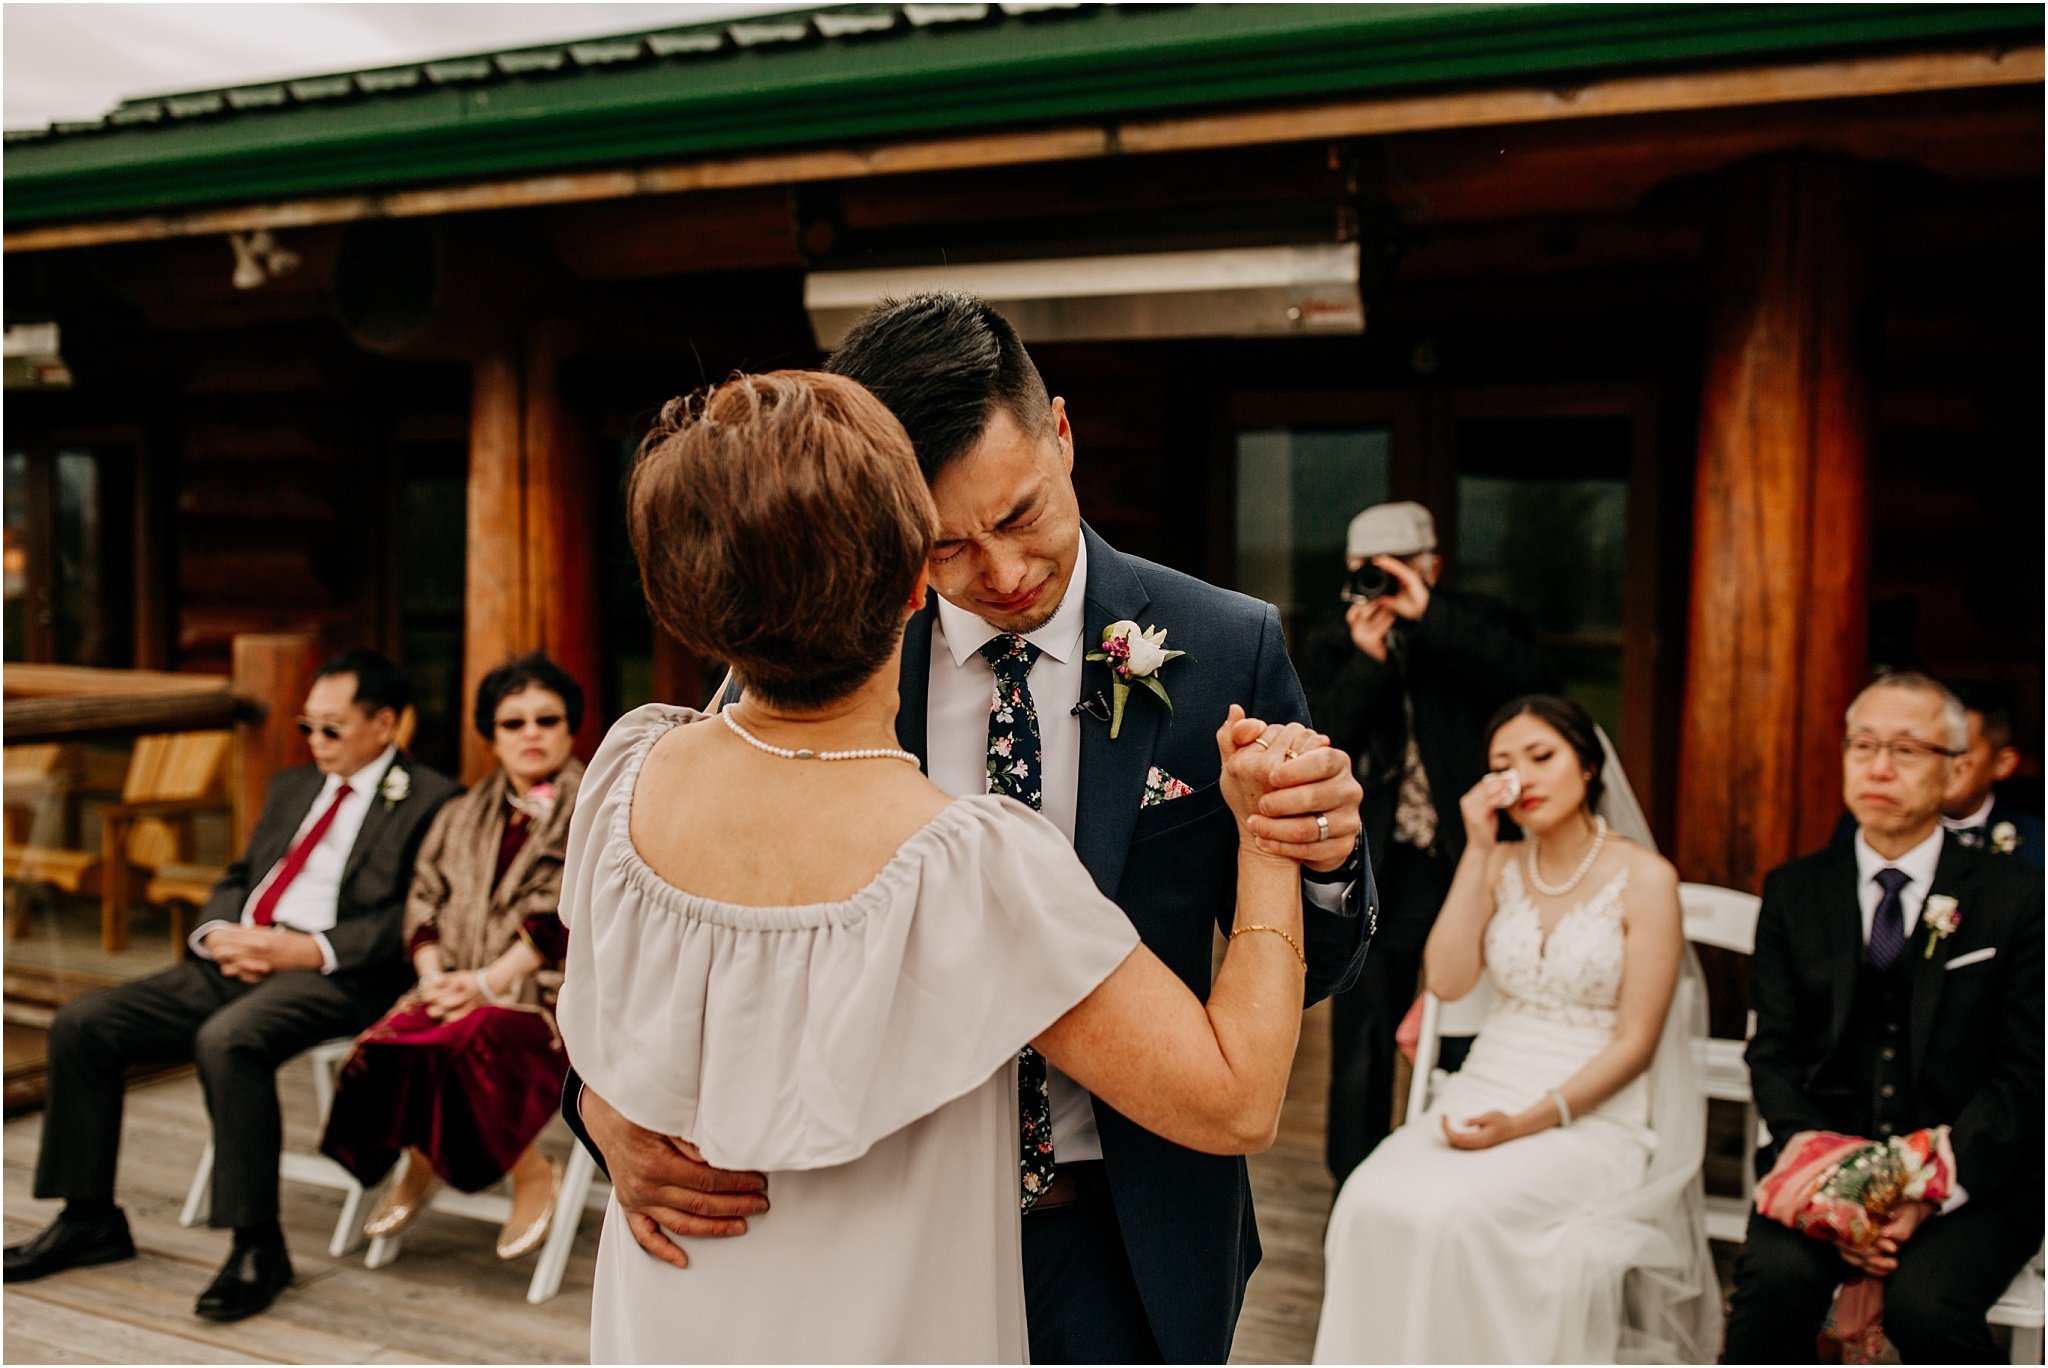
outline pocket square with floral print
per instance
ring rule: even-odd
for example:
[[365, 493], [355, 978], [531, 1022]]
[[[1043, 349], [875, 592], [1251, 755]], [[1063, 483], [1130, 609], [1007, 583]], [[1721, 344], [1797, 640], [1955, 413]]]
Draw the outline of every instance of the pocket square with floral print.
[[1149, 769], [1141, 804], [1141, 809], [1172, 801], [1194, 792], [1190, 786], [1168, 774], [1161, 768], [1154, 766]]

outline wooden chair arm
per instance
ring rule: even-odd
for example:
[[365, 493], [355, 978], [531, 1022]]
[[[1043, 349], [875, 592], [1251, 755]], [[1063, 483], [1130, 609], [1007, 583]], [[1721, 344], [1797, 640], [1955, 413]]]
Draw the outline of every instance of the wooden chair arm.
[[100, 810], [104, 821], [131, 821], [140, 817], [171, 817], [211, 811], [228, 811], [228, 802], [219, 798], [181, 798], [173, 799], [144, 800], [105, 805]]

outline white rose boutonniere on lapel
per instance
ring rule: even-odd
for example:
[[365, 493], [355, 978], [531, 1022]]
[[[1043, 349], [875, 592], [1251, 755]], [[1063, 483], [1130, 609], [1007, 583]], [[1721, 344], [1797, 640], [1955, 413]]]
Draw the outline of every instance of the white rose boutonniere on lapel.
[[1108, 663], [1112, 672], [1112, 713], [1109, 734], [1113, 740], [1118, 736], [1132, 684], [1144, 687], [1158, 697], [1172, 714], [1172, 702], [1157, 674], [1166, 663], [1184, 656], [1185, 652], [1165, 648], [1166, 630], [1158, 627], [1142, 628], [1132, 620], [1121, 620], [1104, 628], [1101, 648], [1086, 654], [1086, 661]]
[[2017, 849], [2019, 842], [2016, 826], [2011, 822], [2001, 822], [1994, 827], [1990, 834], [1990, 846], [1996, 852], [2002, 854], [2011, 854]]
[[1921, 919], [1928, 931], [1922, 958], [1931, 959], [1937, 944], [1952, 934], [1959, 925], [1958, 903], [1955, 897], [1947, 895], [1929, 895], [1923, 908]]
[[406, 799], [410, 792], [410, 773], [394, 764], [386, 773], [379, 787], [379, 795], [384, 801], [387, 811]]

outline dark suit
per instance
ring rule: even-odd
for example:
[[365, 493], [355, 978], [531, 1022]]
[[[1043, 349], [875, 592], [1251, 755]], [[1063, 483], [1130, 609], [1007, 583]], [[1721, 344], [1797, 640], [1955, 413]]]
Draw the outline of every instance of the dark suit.
[[[216, 1227], [254, 1227], [276, 1219], [281, 1123], [273, 1073], [284, 1060], [327, 1038], [355, 1033], [376, 1019], [412, 979], [399, 934], [415, 856], [435, 810], [458, 790], [454, 782], [400, 754], [391, 768], [409, 772], [410, 793], [393, 802], [375, 794], [344, 865], [334, 924], [325, 934], [337, 960], [335, 972], [279, 971], [252, 985], [229, 978], [210, 960], [190, 958], [167, 971], [80, 997], [59, 1011], [50, 1028], [48, 1102], [34, 1190], [38, 1197], [112, 1200], [120, 1136], [124, 1070], [131, 1064], [196, 1063], [213, 1122], [215, 1147], [211, 1224]], [[308, 765], [277, 776], [243, 858], [230, 866], [212, 893], [203, 919], [239, 923], [248, 894], [283, 856], [322, 790], [322, 772]]]
[[[1189, 653], [1160, 676], [1173, 699], [1173, 713], [1143, 690], [1133, 689], [1119, 738], [1110, 740], [1107, 723], [1083, 716], [1074, 847], [1100, 890], [1123, 908], [1148, 946], [1201, 998], [1210, 992], [1213, 937], [1235, 919], [1236, 829], [1219, 787], [1220, 763], [1214, 736], [1232, 702], [1274, 724], [1305, 720], [1308, 712], [1272, 607], [1118, 552], [1084, 526], [1088, 557], [1083, 644], [1092, 650], [1107, 625], [1124, 619], [1167, 629], [1173, 647]], [[1117, 1361], [1158, 1356], [1169, 1362], [1225, 1362], [1246, 1284], [1261, 1255], [1244, 1159], [1198, 1154], [1145, 1131], [1097, 1099], [1094, 1105], [1113, 1211], [1060, 1209], [1025, 1218], [1026, 1285], [1034, 1361]], [[1305, 903], [1307, 1001], [1313, 1002], [1352, 983], [1363, 961], [1373, 900], [1369, 872], [1361, 870], [1341, 914]], [[912, 619], [906, 633], [900, 682], [899, 742], [924, 760], [934, 602]], [[1141, 810], [1147, 773], [1155, 765], [1192, 786], [1192, 794]], [[1111, 693], [1108, 666], [1085, 665], [1080, 697]], [[581, 1084], [572, 1072], [565, 1090], [565, 1117], [589, 1147], [576, 1106]]]
[[[1354, 757], [1364, 793], [1362, 814], [1382, 906], [1380, 935], [1357, 989], [1338, 995], [1331, 1013], [1332, 1059], [1325, 1161], [1340, 1184], [1388, 1132], [1391, 1119], [1396, 1028], [1416, 995], [1424, 946], [1465, 844], [1459, 800], [1486, 771], [1483, 730], [1497, 709], [1519, 696], [1558, 689], [1522, 616], [1487, 596], [1435, 589], [1422, 619], [1395, 624], [1384, 663], [1359, 650], [1344, 623], [1318, 634], [1309, 644], [1303, 670], [1315, 724]], [[1392, 840], [1411, 712], [1417, 749], [1438, 821], [1435, 845], [1428, 853]]]
[[[1944, 842], [1930, 894], [1955, 897], [1959, 924], [1953, 934], [1933, 941], [1923, 920], [1887, 974], [1867, 963], [1854, 851], [1833, 847], [1780, 868], [1765, 883], [1751, 983], [1757, 1029], [1747, 1052], [1754, 1097], [1774, 1143], [1758, 1154], [1760, 1171], [1774, 1163], [1777, 1145], [1801, 1130], [1826, 1130], [1873, 1137], [1948, 1124], [1964, 1203], [1950, 1214], [1933, 1216], [1901, 1249], [1899, 1269], [1886, 1280], [1884, 1317], [1888, 1336], [1908, 1361], [1995, 1361], [1983, 1315], [2041, 1243], [2043, 1184], [2043, 894], [2040, 876], [2021, 864]], [[1837, 1284], [1851, 1272], [1829, 1245], [1753, 1215], [1738, 1266], [1728, 1336], [1728, 1362], [1812, 1361], [1814, 1341]]]
[[[1308, 718], [1273, 607], [1117, 551], [1084, 526], [1088, 559], [1083, 644], [1091, 650], [1109, 624], [1123, 619], [1167, 629], [1171, 645], [1189, 654], [1161, 672], [1174, 712], [1134, 688], [1118, 739], [1110, 739], [1107, 724], [1083, 717], [1075, 829], [1075, 850], [1103, 893], [1121, 905], [1150, 949], [1202, 999], [1210, 992], [1213, 934], [1233, 924], [1236, 886], [1236, 828], [1219, 788], [1220, 766], [1214, 735], [1231, 702], [1276, 725]], [[1114, 1209], [1124, 1255], [1156, 1347], [1166, 1362], [1224, 1362], [1228, 1355], [1244, 1288], [1261, 1255], [1244, 1159], [1198, 1154], [1143, 1130], [1097, 1099], [1094, 1107]], [[1047, 1341], [1098, 1345], [1103, 1354], [1123, 1342], [1106, 1327], [1115, 1311], [1089, 1303], [1108, 1280], [1031, 1277], [1035, 1241], [1057, 1239], [1069, 1216], [1049, 1211], [1025, 1218], [1027, 1301], [1037, 1361]], [[1372, 895], [1364, 876], [1345, 915], [1304, 903], [1309, 1003], [1350, 985], [1362, 963]], [[898, 728], [900, 743], [923, 758], [934, 604], [911, 622], [905, 639]], [[1180, 799], [1141, 809], [1147, 770], [1156, 764], [1196, 790]], [[1108, 665], [1085, 666], [1080, 697], [1111, 692]]]
[[2008, 853], [2037, 871], [2043, 871], [2048, 855], [2048, 834], [2041, 817], [2018, 807], [2004, 798], [1994, 798], [1994, 804], [1985, 824], [1987, 848], [1997, 854], [1996, 843], [2001, 827], [2009, 825], [2012, 829], [2011, 836], [2016, 843]]

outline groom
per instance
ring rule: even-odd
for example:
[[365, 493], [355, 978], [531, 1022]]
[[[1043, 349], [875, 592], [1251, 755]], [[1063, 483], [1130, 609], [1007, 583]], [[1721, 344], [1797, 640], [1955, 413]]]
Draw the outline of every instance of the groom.
[[[1037, 806], [1068, 835], [1102, 892], [1119, 903], [1150, 947], [1202, 998], [1209, 991], [1213, 939], [1234, 918], [1235, 846], [1213, 736], [1231, 702], [1276, 725], [1308, 716], [1272, 607], [1117, 552], [1082, 522], [1071, 478], [1074, 444], [1063, 399], [1051, 398], [1013, 328], [985, 302], [949, 291], [883, 304], [856, 324], [828, 366], [873, 390], [906, 427], [932, 490], [942, 526], [929, 563], [935, 602], [910, 620], [903, 651], [899, 737], [939, 786], [956, 795], [983, 793], [995, 754], [1042, 775]], [[1046, 1070], [1053, 1151], [1050, 1183], [1031, 1182], [1022, 1229], [1032, 1362], [1225, 1362], [1246, 1283], [1261, 1255], [1243, 1158], [1207, 1156], [1169, 1143], [1113, 1112], [1027, 1050], [1023, 1070]], [[1326, 747], [1285, 764], [1254, 830], [1303, 861], [1308, 1002], [1349, 986], [1363, 962], [1373, 903], [1350, 758]], [[564, 1114], [608, 1168], [641, 1245], [662, 1258], [678, 1253], [646, 1218], [682, 1235], [739, 1234], [741, 1217], [763, 1209], [759, 1175], [720, 1174], [625, 1120], [570, 1074]], [[1134, 685], [1114, 736], [1110, 666], [1084, 659], [1119, 621], [1167, 631], [1167, 648], [1186, 652], [1153, 675], [1173, 705]], [[992, 727], [990, 702], [998, 683], [1029, 710], [1031, 725]]]

